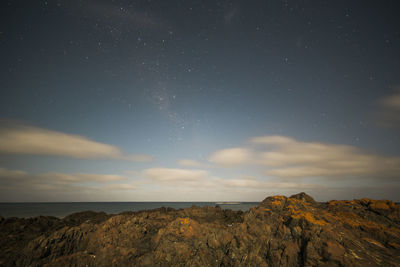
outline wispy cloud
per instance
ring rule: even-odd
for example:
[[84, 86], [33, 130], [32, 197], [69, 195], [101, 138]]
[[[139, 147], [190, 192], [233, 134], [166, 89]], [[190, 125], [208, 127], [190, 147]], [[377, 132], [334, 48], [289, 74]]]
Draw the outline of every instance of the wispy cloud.
[[175, 188], [182, 187], [190, 187], [195, 190], [202, 191], [200, 190], [224, 192], [234, 189], [234, 190], [249, 191], [259, 191], [283, 189], [288, 190], [300, 190], [320, 188], [323, 186], [319, 185], [289, 182], [272, 182], [258, 179], [254, 177], [244, 177], [232, 179], [225, 179], [211, 175], [210, 172], [203, 170], [191, 169], [159, 168], [150, 168], [152, 169], [147, 169], [142, 172], [144, 178], [156, 183], [163, 185], [171, 186]]
[[[330, 186], [323, 183], [308, 183], [297, 181], [271, 180], [247, 176], [227, 179], [213, 176], [209, 171], [196, 169], [152, 168], [138, 172], [138, 177], [134, 179], [121, 175], [113, 174], [69, 173], [62, 173], [58, 172], [34, 174], [19, 170], [11, 170], [0, 168], [0, 201], [132, 201], [136, 200], [143, 201], [218, 201], [222, 200], [249, 201], [261, 200], [269, 195], [282, 194], [289, 195], [300, 191], [304, 191], [316, 197], [320, 200], [326, 200], [334, 198], [369, 197], [367, 196], [383, 197], [388, 191], [394, 200], [398, 197], [397, 193], [399, 185], [395, 183], [381, 184], [377, 186]], [[360, 196], [360, 189], [364, 193]]]
[[251, 162], [253, 158], [253, 154], [252, 151], [246, 148], [241, 148], [237, 147], [235, 148], [231, 148], [219, 150], [215, 152], [210, 156], [209, 161], [216, 164], [224, 166], [229, 167], [235, 166], [241, 164], [245, 164]]
[[149, 161], [153, 158], [147, 155], [143, 155], [127, 154], [115, 146], [94, 141], [82, 136], [43, 129], [30, 126], [20, 125], [13, 125], [0, 128], [0, 153], [13, 154], [48, 155], [63, 156], [82, 159], [111, 159], [131, 161]]
[[106, 183], [124, 181], [129, 180], [129, 178], [124, 176], [112, 174], [101, 174], [79, 173], [69, 173], [53, 172], [38, 174], [31, 174], [27, 172], [19, 170], [11, 170], [3, 168], [0, 168], [0, 182], [11, 182], [9, 183], [21, 182], [34, 184], [35, 183], [55, 183], [59, 184], [72, 183], [85, 183], [89, 182], [100, 183]]
[[22, 178], [27, 176], [27, 173], [25, 171], [15, 170], [9, 170], [4, 168], [0, 168], [0, 177], [4, 179], [6, 177], [8, 179], [17, 179]]
[[393, 94], [380, 99], [379, 103], [379, 110], [376, 117], [376, 120], [379, 126], [386, 127], [400, 127], [400, 90], [397, 91], [397, 92]]
[[292, 190], [296, 191], [303, 190], [320, 189], [325, 188], [325, 186], [318, 184], [297, 183], [293, 182], [279, 182], [261, 181], [255, 178], [251, 177], [243, 177], [245, 178], [233, 179], [219, 179], [218, 182], [226, 187], [244, 189], [250, 189], [259, 191], [272, 190]]
[[151, 169], [146, 169], [141, 172], [144, 178], [160, 184], [180, 187], [181, 186], [203, 186], [208, 184], [209, 173], [204, 170], [191, 169], [191, 170], [187, 169], [165, 168], [149, 168]]
[[111, 191], [130, 190], [135, 190], [139, 188], [138, 184], [136, 183], [121, 183], [117, 184], [109, 184], [105, 186], [103, 186], [103, 190], [104, 189]]
[[50, 181], [55, 181], [69, 183], [95, 182], [100, 183], [105, 183], [123, 181], [128, 180], [128, 178], [123, 176], [110, 174], [97, 174], [81, 173], [77, 173], [69, 174], [65, 173], [51, 172], [53, 173], [48, 173], [40, 175], [37, 178], [43, 181], [43, 180]]
[[180, 159], [179, 161], [178, 159], [178, 164], [183, 167], [187, 167], [202, 168], [208, 168], [209, 166], [209, 164], [206, 164], [195, 160], [187, 159]]
[[303, 142], [285, 137], [266, 137], [250, 140], [255, 144], [268, 146], [270, 151], [258, 152], [257, 164], [273, 167], [265, 172], [270, 175], [285, 178], [312, 177], [322, 177], [326, 178], [331, 177], [376, 178], [376, 179], [395, 178], [400, 174], [400, 157], [386, 157], [365, 152], [353, 146], [337, 145], [313, 142]]
[[232, 165], [249, 164], [259, 165], [265, 167], [265, 174], [270, 176], [288, 179], [293, 178], [319, 177], [322, 178], [363, 178], [386, 179], [395, 179], [399, 177], [400, 173], [400, 157], [393, 157], [378, 155], [366, 152], [352, 146], [342, 145], [337, 145], [314, 142], [304, 142], [283, 136], [263, 136], [253, 138], [249, 142], [252, 146], [245, 148], [224, 149], [216, 152], [211, 156], [210, 160], [215, 163], [224, 166], [228, 163], [232, 163]]
[[11, 170], [0, 167], [0, 201], [67, 201], [105, 200], [110, 196], [118, 197], [118, 191], [123, 191], [136, 190], [139, 186], [137, 181], [134, 181], [127, 177], [115, 174], [72, 173], [65, 173], [57, 172], [34, 174], [19, 170]]
[[[203, 163], [186, 159], [177, 162], [187, 168], [170, 168], [160, 167], [134, 171], [127, 171], [121, 174], [65, 173], [57, 172], [33, 174], [20, 170], [11, 170], [0, 168], [0, 200], [70, 200], [86, 201], [91, 200], [148, 200], [152, 201], [175, 200], [259, 200], [270, 194], [291, 194], [302, 190], [321, 199], [358, 196], [358, 189], [366, 191], [375, 187], [378, 191], [373, 194], [367, 194], [363, 196], [385, 196], [385, 191], [395, 196], [393, 188], [399, 188], [398, 180], [400, 173], [400, 157], [386, 156], [366, 152], [353, 146], [301, 141], [285, 136], [262, 136], [249, 139], [245, 146], [225, 149], [217, 151], [210, 156], [210, 167], [223, 167], [244, 166], [250, 173], [225, 177], [220, 171], [232, 172], [232, 169], [204, 169]], [[29, 145], [22, 146], [35, 151], [40, 147], [36, 143], [38, 139], [50, 140], [52, 145], [46, 146], [42, 154], [66, 155], [65, 150], [55, 147], [60, 134], [63, 138], [65, 134], [33, 128], [44, 138], [26, 138]], [[68, 135], [63, 140], [71, 145], [77, 138], [81, 148], [86, 148], [85, 141], [92, 145], [97, 143], [81, 137]], [[98, 152], [80, 155], [81, 158], [98, 157]], [[105, 157], [111, 157], [106, 153], [101, 153]], [[117, 158], [123, 153], [118, 150]], [[93, 148], [85, 151], [99, 151]], [[23, 141], [23, 137], [18, 137], [17, 140]], [[9, 142], [15, 139], [5, 139]]]

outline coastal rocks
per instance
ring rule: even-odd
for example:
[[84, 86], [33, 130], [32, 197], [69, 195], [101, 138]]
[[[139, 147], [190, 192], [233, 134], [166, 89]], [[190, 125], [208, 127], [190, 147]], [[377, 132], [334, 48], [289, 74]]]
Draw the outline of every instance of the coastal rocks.
[[40, 216], [38, 217], [25, 219], [23, 218], [18, 218], [14, 217], [6, 218], [0, 221], [0, 266], [10, 266], [10, 258], [14, 261], [21, 261], [25, 256], [22, 252], [23, 248], [25, 248], [30, 241], [41, 235], [46, 236], [52, 232], [63, 227], [61, 220], [55, 217], [48, 217]]
[[62, 219], [51, 217], [39, 217], [27, 219], [11, 218], [0, 219], [0, 266], [247, 266], [400, 266], [400, 226], [399, 205], [390, 201], [365, 199], [346, 201], [331, 201], [327, 203], [319, 203], [305, 193], [300, 193], [290, 197], [280, 196], [268, 197], [257, 206], [246, 212], [237, 212], [216, 207], [195, 207], [178, 210], [163, 208], [149, 211], [127, 212], [116, 215], [108, 215], [104, 213], [90, 212], [75, 213]]
[[64, 223], [70, 226], [75, 226], [79, 225], [83, 223], [88, 223], [97, 224], [102, 222], [109, 218], [110, 216], [103, 212], [83, 211], [85, 212], [80, 212], [76, 213], [66, 216], [63, 220]]

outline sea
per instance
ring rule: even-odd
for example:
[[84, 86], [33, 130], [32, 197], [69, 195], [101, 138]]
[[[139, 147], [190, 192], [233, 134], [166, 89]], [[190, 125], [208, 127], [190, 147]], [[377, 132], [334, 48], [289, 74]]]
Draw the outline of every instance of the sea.
[[22, 203], [0, 203], [0, 214], [3, 218], [12, 217], [22, 217], [24, 218], [40, 216], [53, 216], [62, 218], [73, 213], [84, 211], [94, 211], [98, 212], [102, 211], [109, 214], [116, 214], [127, 211], [135, 211], [148, 210], [166, 207], [177, 209], [189, 208], [193, 206], [198, 206], [202, 207], [206, 206], [210, 206], [214, 207], [218, 205], [223, 209], [230, 209], [236, 211], [247, 211], [252, 207], [257, 206], [260, 202], [177, 202], [53, 202], [36, 202]]

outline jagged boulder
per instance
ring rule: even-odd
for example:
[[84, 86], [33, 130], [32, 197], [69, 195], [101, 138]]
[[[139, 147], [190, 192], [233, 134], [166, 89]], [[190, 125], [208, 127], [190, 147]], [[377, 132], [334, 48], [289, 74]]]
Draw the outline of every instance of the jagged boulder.
[[310, 196], [303, 192], [290, 196], [290, 198], [295, 199], [297, 199], [305, 202], [312, 203], [316, 203], [316, 201]]

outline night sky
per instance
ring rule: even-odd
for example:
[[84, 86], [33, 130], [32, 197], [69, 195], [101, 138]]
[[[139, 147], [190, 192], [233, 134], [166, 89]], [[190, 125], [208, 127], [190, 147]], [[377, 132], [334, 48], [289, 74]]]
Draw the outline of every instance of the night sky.
[[321, 201], [367, 197], [400, 201], [400, 36], [399, 1], [183, 1], [74, 0], [20, 1], [0, 2], [0, 201], [259, 201], [270, 195], [282, 194], [287, 195], [303, 191]]

